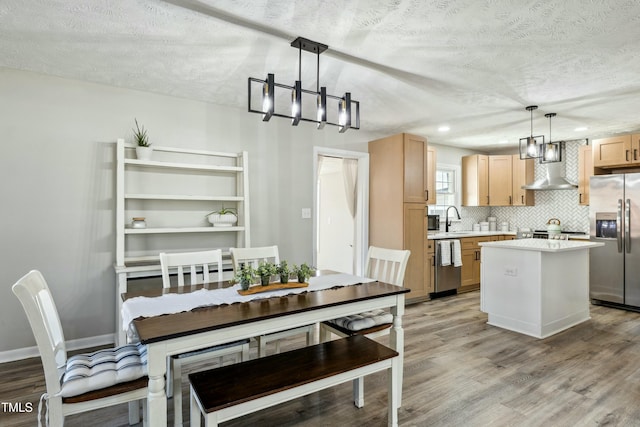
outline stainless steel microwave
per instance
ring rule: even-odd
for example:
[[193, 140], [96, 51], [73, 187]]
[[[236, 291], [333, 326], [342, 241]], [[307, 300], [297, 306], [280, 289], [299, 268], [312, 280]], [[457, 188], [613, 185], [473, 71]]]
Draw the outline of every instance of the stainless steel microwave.
[[427, 215], [427, 230], [430, 231], [439, 231], [440, 229], [440, 216], [438, 215]]

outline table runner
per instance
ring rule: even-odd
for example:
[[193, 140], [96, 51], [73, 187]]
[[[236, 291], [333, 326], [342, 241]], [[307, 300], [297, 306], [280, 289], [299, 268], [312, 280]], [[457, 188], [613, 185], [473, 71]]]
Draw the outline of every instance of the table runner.
[[376, 280], [348, 274], [340, 273], [319, 276], [310, 278], [308, 287], [285, 289], [243, 296], [237, 292], [240, 288], [239, 284], [230, 287], [218, 289], [202, 289], [184, 294], [171, 293], [156, 297], [147, 297], [141, 296], [128, 299], [122, 304], [122, 322], [123, 330], [128, 331], [131, 321], [138, 317], [150, 317], [187, 311], [200, 307], [235, 303], [296, 294], [364, 283], [374, 282]]

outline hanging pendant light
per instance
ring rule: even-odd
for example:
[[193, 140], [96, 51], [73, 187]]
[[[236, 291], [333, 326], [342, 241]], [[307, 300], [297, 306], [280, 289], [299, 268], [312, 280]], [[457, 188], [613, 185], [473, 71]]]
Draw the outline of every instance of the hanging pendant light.
[[[338, 126], [340, 134], [350, 129], [358, 130], [360, 126], [359, 113], [359, 102], [352, 99], [349, 91], [343, 97], [327, 94], [327, 87], [320, 87], [319, 78], [319, 58], [321, 53], [327, 50], [328, 46], [323, 44], [300, 37], [291, 42], [291, 46], [299, 50], [298, 77], [293, 86], [276, 83], [273, 74], [268, 74], [267, 79], [263, 80], [251, 77], [248, 78], [248, 112], [262, 114], [263, 121], [269, 121], [273, 116], [291, 119], [291, 125], [296, 126], [302, 121], [317, 123], [317, 129], [321, 129], [327, 125]], [[302, 88], [301, 70], [302, 50], [316, 54], [316, 91]], [[252, 88], [258, 84], [262, 84], [262, 108], [253, 108], [252, 103]], [[284, 113], [281, 108], [281, 89], [290, 90], [291, 95], [290, 112]], [[303, 116], [302, 103], [306, 104], [304, 110], [308, 113], [313, 102], [317, 103], [315, 115]], [[333, 113], [337, 104], [338, 120], [335, 120], [335, 114], [331, 114], [331, 122], [328, 118], [328, 102]], [[278, 110], [275, 106], [276, 100], [275, 89], [278, 88]], [[308, 98], [315, 95], [315, 100]]]
[[549, 118], [549, 142], [542, 145], [542, 156], [539, 163], [546, 163], [561, 162], [562, 141], [556, 142], [552, 142], [551, 129], [551, 118], [555, 117], [557, 113], [546, 113], [545, 117]]
[[539, 107], [535, 105], [526, 106], [526, 110], [531, 112], [531, 132], [529, 137], [519, 139], [519, 145], [520, 159], [526, 159], [539, 158], [543, 155], [541, 149], [544, 144], [544, 135], [533, 136], [533, 111]]

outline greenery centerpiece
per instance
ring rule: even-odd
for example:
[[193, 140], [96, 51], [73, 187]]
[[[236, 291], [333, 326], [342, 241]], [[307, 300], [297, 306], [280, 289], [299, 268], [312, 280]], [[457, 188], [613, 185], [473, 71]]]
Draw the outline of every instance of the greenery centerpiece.
[[311, 276], [314, 273], [315, 269], [307, 264], [304, 263], [299, 266], [294, 266], [292, 269], [292, 274], [296, 275], [299, 283], [305, 283]]
[[256, 276], [256, 270], [249, 264], [245, 262], [238, 270], [234, 277], [234, 281], [240, 284], [242, 290], [248, 290], [250, 286], [254, 281]]
[[136, 146], [136, 155], [138, 159], [143, 160], [150, 160], [152, 153], [152, 149], [147, 132], [144, 126], [140, 127], [136, 119], [134, 119], [136, 126], [133, 130], [134, 134], [134, 139]]
[[279, 275], [281, 284], [285, 284], [288, 283], [290, 274], [291, 274], [291, 270], [286, 260], [283, 260], [277, 267], [277, 274]]
[[211, 224], [215, 227], [230, 227], [234, 225], [237, 221], [237, 210], [234, 208], [225, 208], [223, 204], [221, 209], [211, 212], [205, 215], [208, 219]]
[[257, 275], [261, 278], [261, 285], [265, 286], [269, 285], [272, 276], [278, 274], [278, 269], [276, 265], [272, 263], [265, 261], [261, 261], [258, 266], [256, 270]]

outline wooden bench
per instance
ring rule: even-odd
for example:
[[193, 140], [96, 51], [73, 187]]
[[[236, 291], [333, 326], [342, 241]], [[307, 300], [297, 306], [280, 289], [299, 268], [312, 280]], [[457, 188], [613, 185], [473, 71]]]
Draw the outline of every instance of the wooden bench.
[[399, 391], [397, 387], [398, 382], [393, 380], [398, 371], [399, 359], [397, 352], [361, 335], [356, 335], [261, 358], [247, 361], [189, 375], [190, 387], [191, 427], [200, 427], [202, 413], [207, 427], [216, 426], [220, 423], [339, 384], [379, 371], [387, 370], [388, 380], [388, 426], [398, 426], [397, 413]]

